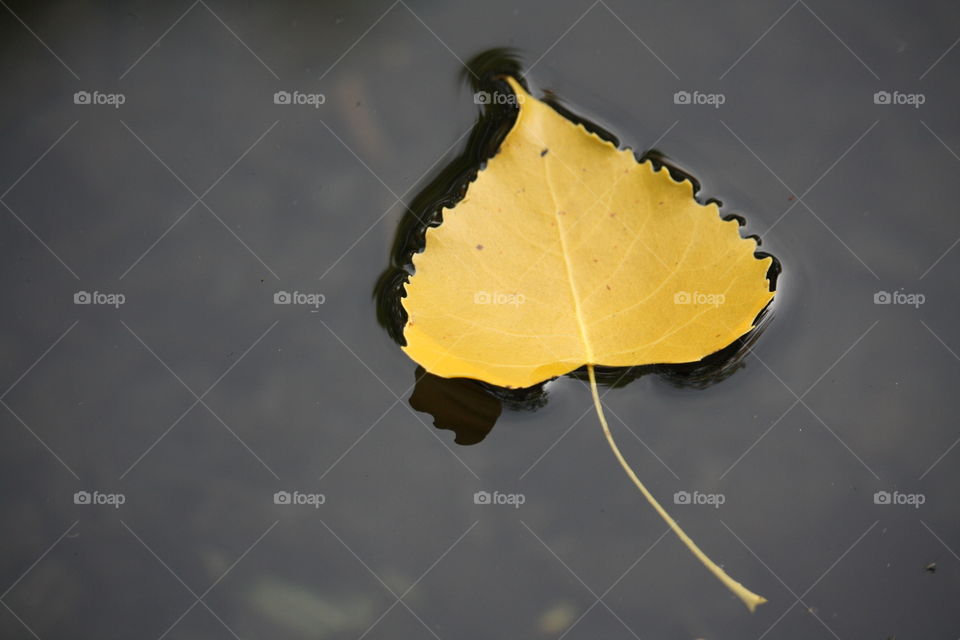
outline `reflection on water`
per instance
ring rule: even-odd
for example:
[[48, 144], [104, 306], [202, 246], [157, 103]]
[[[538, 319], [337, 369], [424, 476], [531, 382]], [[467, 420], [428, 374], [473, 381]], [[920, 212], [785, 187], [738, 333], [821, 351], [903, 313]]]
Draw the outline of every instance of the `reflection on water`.
[[456, 434], [455, 443], [462, 445], [473, 445], [483, 440], [495, 424], [502, 411], [502, 404], [499, 399], [487, 391], [476, 381], [464, 379], [447, 379], [426, 372], [423, 368], [418, 366], [416, 370], [416, 384], [408, 402], [413, 409], [433, 415], [436, 428], [453, 430]]
[[314, 586], [292, 584], [277, 578], [263, 577], [250, 587], [247, 598], [251, 610], [265, 617], [278, 628], [298, 636], [322, 639], [342, 637], [346, 634], [359, 635], [375, 620], [378, 613], [376, 600], [365, 593], [349, 594], [332, 584], [329, 593], [320, 594]]

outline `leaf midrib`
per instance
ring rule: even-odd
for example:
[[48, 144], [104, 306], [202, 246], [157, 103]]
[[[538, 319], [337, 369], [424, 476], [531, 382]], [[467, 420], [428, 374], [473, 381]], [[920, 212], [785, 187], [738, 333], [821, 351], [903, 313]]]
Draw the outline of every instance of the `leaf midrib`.
[[544, 174], [546, 183], [553, 205], [553, 215], [556, 221], [556, 226], [560, 244], [560, 252], [563, 257], [567, 279], [570, 288], [581, 341], [585, 351], [585, 364], [594, 364], [594, 359], [591, 342], [587, 332], [587, 325], [583, 315], [577, 286], [573, 276], [573, 268], [567, 246], [566, 236], [563, 230], [563, 224], [558, 210], [559, 206], [551, 177], [551, 160], [547, 157], [544, 161]]

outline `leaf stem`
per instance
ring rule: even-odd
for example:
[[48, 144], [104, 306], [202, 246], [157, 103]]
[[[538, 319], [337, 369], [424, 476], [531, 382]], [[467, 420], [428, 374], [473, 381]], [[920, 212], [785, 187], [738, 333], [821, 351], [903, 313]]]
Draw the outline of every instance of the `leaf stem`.
[[767, 601], [764, 597], [754, 593], [732, 578], [710, 559], [679, 526], [642, 483], [628, 464], [615, 442], [613, 438], [604, 414], [597, 387], [595, 373], [593, 365], [588, 365], [588, 371], [592, 395], [598, 417], [609, 445], [623, 469], [651, 505], [692, 553], [701, 563], [745, 604], [752, 613], [757, 606]]

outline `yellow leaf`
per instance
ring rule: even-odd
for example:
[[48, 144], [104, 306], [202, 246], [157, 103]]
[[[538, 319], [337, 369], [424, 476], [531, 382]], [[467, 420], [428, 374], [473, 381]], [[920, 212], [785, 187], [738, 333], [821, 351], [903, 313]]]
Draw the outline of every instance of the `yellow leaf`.
[[755, 240], [740, 238], [737, 221], [722, 221], [715, 204], [701, 205], [694, 200], [691, 182], [675, 182], [665, 169], [656, 171], [651, 162], [638, 163], [629, 150], [619, 150], [529, 95], [513, 78], [508, 79], [521, 101], [518, 118], [497, 152], [454, 208], [443, 211], [443, 224], [426, 231], [426, 251], [414, 256], [415, 275], [409, 280], [403, 305], [409, 317], [404, 332], [407, 354], [431, 373], [445, 377], [469, 377], [506, 387], [528, 387], [588, 364], [616, 366], [694, 362], [728, 345], [751, 329], [755, 318], [773, 297], [766, 278], [771, 259], [755, 259]]
[[628, 366], [695, 362], [729, 345], [752, 329], [755, 319], [773, 297], [766, 275], [773, 259], [755, 257], [756, 241], [742, 238], [736, 220], [722, 221], [716, 204], [699, 205], [689, 181], [675, 181], [665, 169], [657, 170], [650, 161], [638, 163], [633, 154], [595, 136], [527, 93], [515, 78], [507, 78], [519, 104], [517, 119], [501, 145], [455, 207], [443, 211], [443, 223], [426, 231], [424, 252], [413, 256], [414, 272], [402, 303], [409, 317], [404, 328], [405, 352], [432, 375], [473, 378], [504, 387], [528, 387], [587, 365], [595, 407], [609, 445], [631, 480], [696, 557], [752, 610], [765, 599], [742, 586], [711, 561], [668, 514], [632, 471], [612, 438], [597, 391], [594, 366]]

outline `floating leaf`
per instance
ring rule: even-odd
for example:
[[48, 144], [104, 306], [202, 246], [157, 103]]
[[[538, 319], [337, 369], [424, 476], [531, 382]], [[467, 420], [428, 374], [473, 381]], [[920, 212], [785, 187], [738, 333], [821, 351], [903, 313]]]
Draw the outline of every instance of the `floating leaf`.
[[587, 365], [597, 415], [615, 456], [644, 496], [694, 554], [752, 610], [765, 600], [729, 577], [694, 544], [633, 473], [611, 436], [596, 387], [595, 366], [628, 366], [696, 362], [730, 345], [753, 328], [755, 320], [773, 297], [767, 275], [773, 259], [755, 257], [756, 240], [740, 237], [737, 221], [721, 219], [716, 203], [701, 204], [694, 199], [694, 185], [635, 157], [568, 120], [549, 105], [532, 97], [515, 78], [506, 78], [519, 108], [516, 120], [497, 150], [456, 205], [443, 211], [442, 224], [426, 229], [425, 250], [413, 257], [414, 274], [405, 285], [405, 351], [412, 359], [436, 376], [472, 378], [503, 387], [525, 388]]
[[720, 219], [716, 204], [702, 205], [694, 201], [691, 183], [674, 181], [666, 170], [656, 171], [651, 162], [637, 163], [631, 152], [620, 150], [556, 113], [551, 107], [529, 96], [515, 80], [509, 79], [521, 102], [516, 124], [457, 206], [444, 212], [442, 225], [426, 230], [426, 251], [414, 257], [415, 274], [406, 287], [406, 353], [430, 372], [445, 377], [471, 377], [504, 387], [527, 387], [589, 364], [615, 366], [694, 362], [726, 346], [751, 329], [755, 318], [773, 297], [766, 278], [771, 259], [755, 259], [755, 240], [740, 238], [737, 221]]

